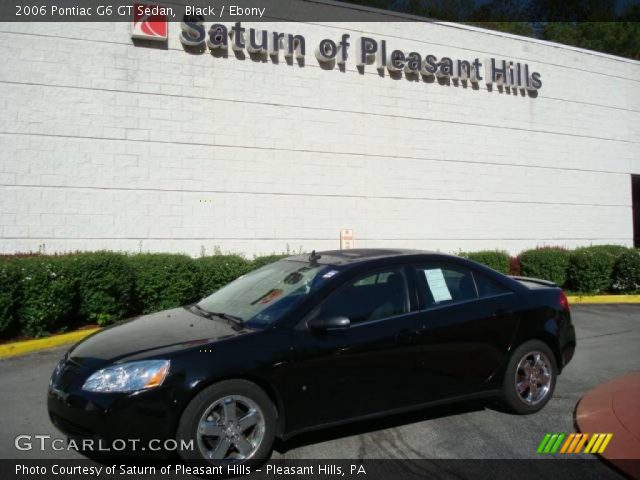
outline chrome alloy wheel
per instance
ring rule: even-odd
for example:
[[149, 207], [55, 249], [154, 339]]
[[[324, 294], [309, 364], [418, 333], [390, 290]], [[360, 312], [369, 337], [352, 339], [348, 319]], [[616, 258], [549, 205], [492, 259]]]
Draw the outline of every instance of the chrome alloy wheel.
[[217, 400], [206, 409], [198, 424], [197, 440], [200, 451], [205, 458], [213, 460], [225, 460], [234, 461], [250, 459], [259, 448], [264, 437], [265, 431], [265, 418], [260, 408], [252, 399], [239, 395], [229, 395]]
[[516, 370], [515, 377], [515, 384], [516, 390], [521, 400], [526, 404], [531, 405], [535, 405], [542, 401], [548, 394], [551, 388], [551, 384], [553, 372], [551, 364], [545, 354], [539, 351], [533, 351], [524, 355], [520, 361]]

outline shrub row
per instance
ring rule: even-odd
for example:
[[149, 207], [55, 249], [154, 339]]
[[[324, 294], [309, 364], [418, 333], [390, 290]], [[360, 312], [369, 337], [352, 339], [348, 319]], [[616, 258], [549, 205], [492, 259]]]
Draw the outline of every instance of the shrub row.
[[497, 251], [461, 252], [459, 255], [465, 258], [487, 266], [501, 273], [506, 274], [510, 274], [510, 257], [508, 253], [504, 251]]
[[640, 250], [617, 245], [598, 245], [570, 250], [560, 247], [543, 247], [525, 251], [515, 258], [502, 251], [484, 251], [459, 254], [464, 257], [488, 266], [502, 273], [550, 280], [573, 292], [591, 294], [603, 292], [633, 292], [640, 291]]
[[258, 257], [251, 261], [236, 255], [218, 255], [193, 259], [185, 255], [171, 254], [140, 254], [130, 255], [105, 251], [52, 256], [42, 255], [8, 257], [0, 260], [0, 338], [8, 338], [20, 335], [36, 337], [87, 324], [106, 325], [126, 317], [180, 306], [200, 299], [247, 272], [282, 258], [278, 255]]
[[[38, 255], [16, 255], [0, 259], [0, 338], [9, 338], [19, 335], [40, 336], [87, 324], [106, 325], [126, 317], [175, 307], [195, 301], [211, 293], [241, 275], [284, 257], [284, 255], [271, 255], [248, 260], [236, 255], [217, 255], [195, 259], [184, 255], [172, 254], [126, 254], [103, 251], [54, 256]], [[640, 250], [611, 245], [578, 248], [573, 251], [558, 247], [549, 247], [527, 250], [515, 258], [502, 251], [484, 251], [459, 254], [503, 273], [549, 279], [574, 292], [595, 293], [607, 291], [626, 292], [640, 291]]]

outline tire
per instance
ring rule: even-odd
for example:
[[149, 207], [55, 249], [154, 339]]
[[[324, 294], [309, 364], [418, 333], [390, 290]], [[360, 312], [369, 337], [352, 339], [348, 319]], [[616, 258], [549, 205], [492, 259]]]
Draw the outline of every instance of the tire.
[[537, 340], [530, 340], [517, 347], [512, 354], [505, 372], [503, 382], [501, 399], [503, 404], [512, 412], [523, 415], [535, 413], [539, 411], [546, 405], [553, 395], [558, 370], [553, 352], [544, 342]]
[[193, 441], [193, 450], [180, 451], [180, 456], [185, 460], [207, 461], [215, 464], [228, 463], [256, 466], [269, 458], [275, 436], [277, 413], [275, 407], [265, 392], [254, 383], [244, 380], [227, 380], [215, 384], [198, 393], [187, 406], [181, 417], [176, 436], [179, 446], [181, 441]]

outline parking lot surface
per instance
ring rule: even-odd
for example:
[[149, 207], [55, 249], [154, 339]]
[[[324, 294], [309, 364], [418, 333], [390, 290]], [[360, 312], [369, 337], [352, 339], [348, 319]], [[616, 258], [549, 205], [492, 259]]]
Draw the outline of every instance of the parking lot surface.
[[[572, 310], [578, 341], [575, 357], [559, 378], [553, 399], [540, 413], [528, 416], [518, 416], [505, 413], [491, 405], [480, 403], [469, 403], [429, 409], [418, 412], [324, 430], [295, 437], [285, 443], [277, 443], [272, 458], [303, 459], [419, 459], [532, 459], [541, 457], [535, 452], [543, 436], [549, 432], [575, 432], [574, 409], [581, 396], [601, 382], [640, 369], [640, 305], [575, 305]], [[18, 451], [13, 444], [17, 435], [50, 435], [54, 438], [64, 438], [51, 424], [46, 411], [46, 391], [49, 375], [67, 347], [0, 361], [0, 403], [2, 410], [0, 417], [0, 458], [27, 459], [42, 459], [83, 458], [75, 451]], [[613, 478], [618, 476], [601, 462], [593, 461], [594, 473]]]

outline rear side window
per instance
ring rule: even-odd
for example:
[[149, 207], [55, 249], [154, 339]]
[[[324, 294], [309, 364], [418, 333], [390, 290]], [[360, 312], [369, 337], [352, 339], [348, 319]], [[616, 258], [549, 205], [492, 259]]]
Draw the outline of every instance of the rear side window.
[[474, 271], [473, 273], [479, 296], [481, 298], [499, 295], [512, 292], [508, 289], [497, 282], [491, 279], [487, 276], [481, 273]]
[[422, 291], [426, 306], [440, 305], [477, 299], [478, 297], [473, 277], [470, 270], [456, 265], [442, 264], [434, 264], [432, 265], [424, 265], [417, 268], [419, 287]]

